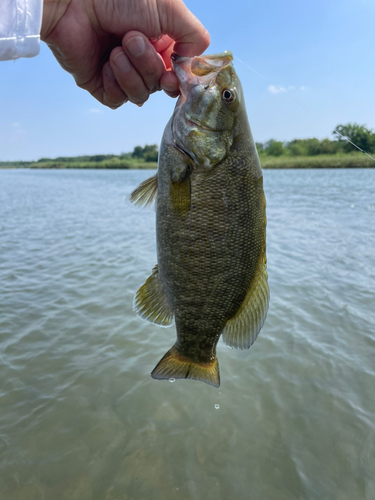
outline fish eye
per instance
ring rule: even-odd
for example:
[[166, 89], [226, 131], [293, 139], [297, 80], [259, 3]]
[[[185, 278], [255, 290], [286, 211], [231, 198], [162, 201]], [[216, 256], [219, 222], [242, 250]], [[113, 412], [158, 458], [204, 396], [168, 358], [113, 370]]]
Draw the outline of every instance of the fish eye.
[[229, 89], [224, 89], [222, 92], [222, 100], [223, 98], [224, 102], [229, 103], [233, 102], [235, 98], [235, 95], [233, 91]]

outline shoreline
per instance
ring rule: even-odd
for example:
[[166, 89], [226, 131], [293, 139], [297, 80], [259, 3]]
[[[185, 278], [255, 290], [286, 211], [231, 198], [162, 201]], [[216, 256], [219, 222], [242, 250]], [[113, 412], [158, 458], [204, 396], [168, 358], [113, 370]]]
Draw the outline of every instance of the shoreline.
[[[375, 161], [363, 154], [359, 153], [339, 155], [293, 156], [285, 156], [273, 157], [260, 155], [260, 162], [263, 169], [308, 169], [331, 168], [375, 168]], [[114, 160], [107, 160], [95, 162], [91, 161], [71, 161], [67, 160], [63, 161], [56, 160], [29, 162], [24, 161], [4, 162], [0, 162], [0, 169], [18, 169], [22, 168], [31, 169], [81, 169], [94, 170], [99, 169], [122, 170], [157, 169], [157, 162], [137, 162], [118, 159]]]

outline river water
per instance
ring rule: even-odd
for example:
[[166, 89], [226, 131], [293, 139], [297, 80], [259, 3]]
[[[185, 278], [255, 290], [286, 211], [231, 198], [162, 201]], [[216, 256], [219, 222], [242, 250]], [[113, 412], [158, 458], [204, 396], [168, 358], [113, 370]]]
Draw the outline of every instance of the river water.
[[159, 328], [138, 318], [132, 311], [133, 296], [156, 262], [154, 211], [136, 211], [125, 203], [126, 194], [152, 173], [145, 171], [0, 170], [0, 500], [316, 500], [374, 500], [375, 490], [375, 169], [371, 170], [277, 170], [264, 172], [267, 205], [267, 250], [271, 301], [267, 320], [255, 344], [248, 352], [231, 350], [219, 341], [218, 354], [222, 382], [219, 389], [195, 381], [153, 381], [148, 374], [174, 341], [176, 330]]

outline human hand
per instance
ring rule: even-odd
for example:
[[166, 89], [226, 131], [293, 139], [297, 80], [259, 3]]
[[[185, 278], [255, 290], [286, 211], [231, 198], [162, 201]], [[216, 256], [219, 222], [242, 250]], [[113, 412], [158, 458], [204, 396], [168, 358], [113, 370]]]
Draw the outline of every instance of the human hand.
[[149, 98], [150, 94], [162, 89], [170, 96], [175, 97], [179, 94], [177, 78], [171, 70], [170, 56], [173, 51], [182, 56], [200, 55], [209, 45], [209, 34], [198, 20], [187, 8], [181, 0], [156, 0], [152, 2], [148, 0], [44, 0], [44, 6], [41, 37], [48, 45], [62, 67], [73, 75], [78, 86], [88, 91], [101, 103], [114, 109], [129, 101], [140, 106]]

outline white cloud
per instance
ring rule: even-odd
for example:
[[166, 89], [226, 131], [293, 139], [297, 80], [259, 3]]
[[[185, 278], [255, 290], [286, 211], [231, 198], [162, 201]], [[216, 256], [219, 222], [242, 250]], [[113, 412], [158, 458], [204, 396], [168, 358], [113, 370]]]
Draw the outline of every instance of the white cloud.
[[286, 89], [283, 87], [282, 87], [271, 85], [268, 86], [268, 91], [273, 94], [276, 94], [286, 92]]
[[19, 122], [15, 122], [10, 125], [14, 128], [19, 128], [21, 126]]
[[100, 114], [102, 111], [99, 109], [95, 108], [91, 108], [86, 112], [93, 114]]
[[304, 86], [301, 86], [297, 87], [293, 85], [289, 85], [288, 87], [278, 86], [273, 85], [269, 85], [267, 90], [271, 93], [274, 94], [285, 93], [291, 91], [297, 90], [304, 91], [308, 90], [308, 87]]

